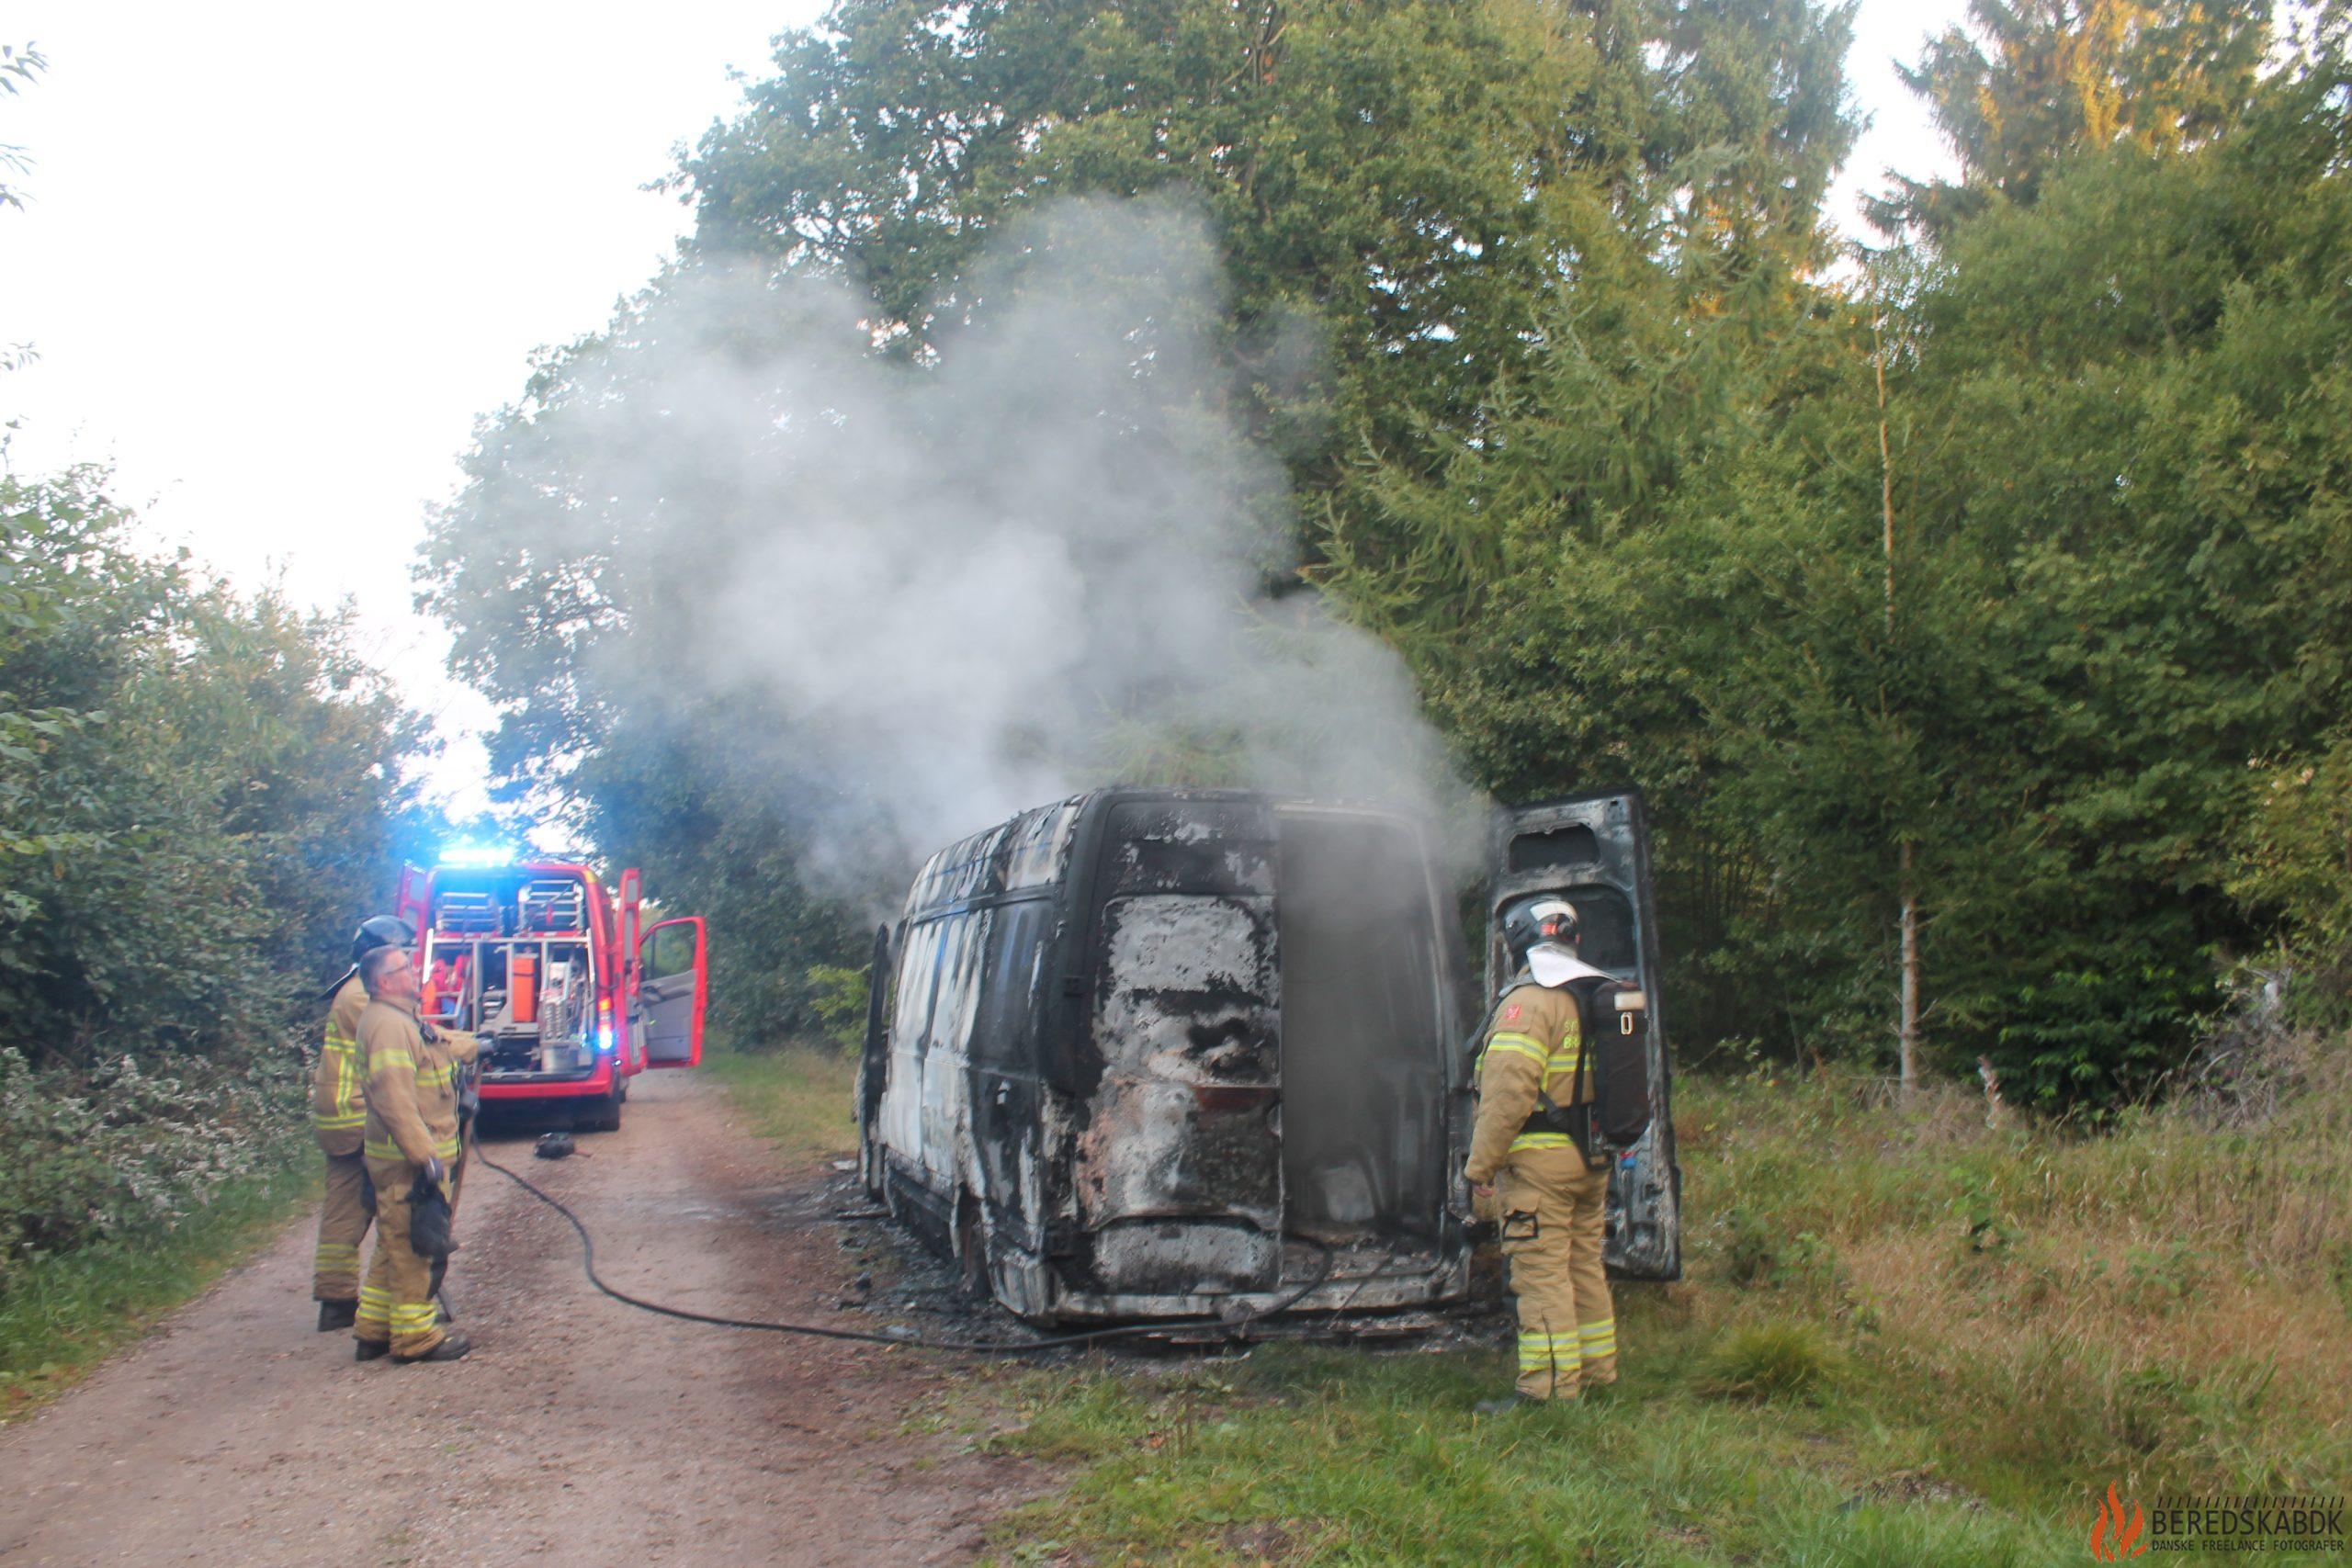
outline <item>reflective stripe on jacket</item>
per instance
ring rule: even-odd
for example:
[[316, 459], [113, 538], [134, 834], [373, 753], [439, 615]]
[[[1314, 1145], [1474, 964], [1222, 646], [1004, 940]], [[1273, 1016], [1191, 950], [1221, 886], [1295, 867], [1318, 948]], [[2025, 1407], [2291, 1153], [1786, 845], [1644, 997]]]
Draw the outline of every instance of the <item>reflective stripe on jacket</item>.
[[1471, 1182], [1485, 1185], [1511, 1156], [1532, 1150], [1572, 1147], [1568, 1134], [1548, 1130], [1525, 1130], [1525, 1122], [1539, 1108], [1539, 1095], [1547, 1092], [1556, 1105], [1571, 1104], [1582, 1055], [1579, 1010], [1572, 994], [1527, 982], [1512, 988], [1497, 1006], [1492, 1028], [1480, 1056], [1478, 1105], [1465, 1171]]
[[367, 1067], [364, 1092], [366, 1110], [364, 1152], [371, 1158], [403, 1160], [420, 1168], [434, 1156], [453, 1165], [458, 1152], [457, 1065], [471, 1059], [479, 1047], [471, 1035], [436, 1029], [429, 1041], [413, 1010], [416, 1004], [379, 999], [368, 1004], [358, 1025], [359, 1054]]
[[360, 1152], [366, 1112], [363, 1094], [366, 1072], [357, 1043], [358, 1020], [369, 1001], [364, 987], [356, 975], [336, 990], [324, 1029], [322, 1046], [314, 1072], [311, 1109], [314, 1129], [322, 1145], [330, 1155], [345, 1156]]

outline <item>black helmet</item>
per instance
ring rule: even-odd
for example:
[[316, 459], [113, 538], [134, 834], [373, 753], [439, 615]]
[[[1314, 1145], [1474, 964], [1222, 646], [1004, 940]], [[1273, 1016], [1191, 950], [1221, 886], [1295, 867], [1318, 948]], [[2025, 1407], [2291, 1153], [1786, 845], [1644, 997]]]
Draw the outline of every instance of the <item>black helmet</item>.
[[1540, 895], [1519, 900], [1505, 910], [1502, 924], [1503, 933], [1513, 957], [1523, 962], [1529, 949], [1540, 943], [1573, 948], [1577, 940], [1577, 919], [1574, 906], [1555, 895]]
[[413, 933], [407, 922], [395, 916], [379, 916], [368, 919], [357, 927], [352, 939], [351, 962], [356, 965], [369, 951], [389, 946], [408, 946], [413, 939]]

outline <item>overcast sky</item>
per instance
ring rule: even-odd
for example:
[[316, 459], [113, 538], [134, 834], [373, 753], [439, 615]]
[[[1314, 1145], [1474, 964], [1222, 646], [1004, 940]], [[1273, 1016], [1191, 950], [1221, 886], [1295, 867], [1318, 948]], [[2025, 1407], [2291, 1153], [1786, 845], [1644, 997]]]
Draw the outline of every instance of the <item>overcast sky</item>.
[[[86, 459], [111, 463], [151, 532], [240, 583], [280, 580], [303, 603], [357, 602], [367, 652], [441, 722], [453, 747], [432, 778], [458, 809], [478, 807], [485, 705], [442, 673], [446, 637], [412, 613], [410, 570], [428, 505], [449, 495], [475, 419], [519, 392], [532, 350], [595, 330], [671, 251], [688, 217], [674, 199], [639, 188], [670, 170], [672, 149], [733, 108], [740, 89], [729, 72], [760, 73], [773, 34], [814, 19], [822, 0], [688, 0], [665, 6], [487, 0], [398, 7], [29, 0], [0, 13], [0, 42], [35, 43], [50, 62], [48, 74], [0, 108], [0, 139], [31, 154], [24, 212], [0, 212], [0, 344], [30, 344], [39, 359], [0, 381], [0, 412], [23, 419], [9, 460], [22, 473]], [[1962, 0], [1861, 0], [1850, 73], [1856, 103], [1875, 120], [1838, 188], [1841, 219], [1889, 164], [1912, 172], [1943, 166], [1943, 153], [1888, 62], [1963, 10]]]

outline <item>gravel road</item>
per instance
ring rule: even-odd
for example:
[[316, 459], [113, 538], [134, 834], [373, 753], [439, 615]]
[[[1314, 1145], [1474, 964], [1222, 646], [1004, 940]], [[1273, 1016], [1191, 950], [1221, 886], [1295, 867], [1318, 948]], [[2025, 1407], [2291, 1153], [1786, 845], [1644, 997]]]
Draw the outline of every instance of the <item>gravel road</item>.
[[[355, 1364], [348, 1336], [315, 1333], [307, 1292], [311, 1232], [303, 1224], [36, 1417], [0, 1432], [0, 1563], [930, 1563], [970, 1561], [988, 1519], [1046, 1484], [1035, 1468], [971, 1452], [968, 1438], [916, 1435], [957, 1395], [953, 1367], [902, 1351], [685, 1325], [630, 1311], [594, 1293], [582, 1277], [570, 1228], [493, 1171], [469, 1175], [449, 1296], [478, 1348], [454, 1365]], [[828, 1168], [786, 1162], [735, 1123], [717, 1086], [692, 1073], [653, 1073], [637, 1080], [622, 1133], [581, 1137], [582, 1155], [560, 1163], [531, 1160], [528, 1136], [492, 1138], [489, 1150], [575, 1207], [596, 1233], [601, 1270], [618, 1289], [726, 1314], [873, 1325], [835, 1309], [854, 1269], [827, 1217], [842, 1200]]]

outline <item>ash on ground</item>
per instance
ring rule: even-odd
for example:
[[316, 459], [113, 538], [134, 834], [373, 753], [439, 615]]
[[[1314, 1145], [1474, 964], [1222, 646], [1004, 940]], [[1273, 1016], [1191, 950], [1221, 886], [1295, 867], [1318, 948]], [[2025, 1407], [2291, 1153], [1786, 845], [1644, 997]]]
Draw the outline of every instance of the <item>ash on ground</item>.
[[[838, 1231], [837, 1241], [851, 1271], [844, 1286], [826, 1303], [845, 1326], [907, 1340], [1013, 1347], [1035, 1345], [1089, 1329], [1041, 1327], [1023, 1323], [989, 1297], [967, 1292], [956, 1266], [926, 1247], [876, 1204], [854, 1171], [832, 1171], [792, 1204], [817, 1213]], [[1442, 1352], [1498, 1345], [1510, 1332], [1511, 1320], [1500, 1289], [1499, 1259], [1482, 1255], [1470, 1303], [1449, 1311], [1322, 1312], [1274, 1317], [1233, 1327], [1207, 1320], [1036, 1351], [1033, 1360], [1072, 1359], [1095, 1351], [1138, 1362], [1245, 1357], [1258, 1344], [1279, 1341], [1352, 1345], [1366, 1350], [1393, 1353]]]

